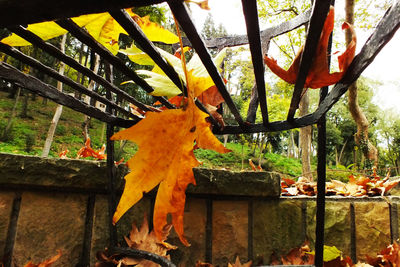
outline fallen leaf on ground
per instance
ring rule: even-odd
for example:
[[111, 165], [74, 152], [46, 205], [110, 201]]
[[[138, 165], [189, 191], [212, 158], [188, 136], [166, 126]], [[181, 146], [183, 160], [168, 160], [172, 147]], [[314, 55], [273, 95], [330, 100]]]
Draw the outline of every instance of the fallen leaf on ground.
[[[158, 239], [153, 231], [149, 232], [148, 222], [145, 215], [140, 231], [133, 223], [129, 237], [125, 237], [125, 241], [129, 247], [150, 252], [161, 256], [167, 258], [165, 259], [170, 259], [169, 255], [167, 255], [167, 251], [173, 249], [177, 249], [177, 247], [165, 242], [167, 238], [172, 227], [172, 225], [167, 225], [163, 227], [162, 233], [161, 240]], [[155, 267], [159, 265], [149, 260], [128, 258], [123, 258], [121, 263], [128, 265], [135, 265], [138, 267]]]
[[[382, 196], [387, 195], [389, 190], [396, 186], [400, 182], [400, 178], [392, 180], [389, 178], [390, 173], [383, 179], [376, 175], [371, 178], [364, 175], [357, 177], [350, 175], [348, 184], [337, 180], [332, 180], [326, 183], [326, 195], [333, 195], [357, 197], [372, 196]], [[313, 196], [317, 194], [317, 182], [306, 180], [299, 178], [297, 182], [290, 179], [283, 178], [281, 182], [281, 192], [283, 196], [287, 196], [304, 195]]]
[[67, 148], [66, 150], [64, 150], [59, 153], [59, 157], [62, 159], [64, 159], [69, 158], [65, 155], [70, 152], [69, 151]]
[[77, 159], [82, 158], [91, 157], [95, 158], [99, 160], [103, 160], [106, 159], [105, 148], [106, 148], [104, 144], [101, 149], [97, 151], [93, 150], [93, 149], [91, 146], [91, 141], [89, 137], [88, 137], [85, 143], [85, 146], [80, 149], [77, 153]]
[[373, 257], [366, 255], [367, 261], [367, 263], [375, 267], [395, 267], [400, 266], [400, 246], [398, 242], [394, 242], [394, 243], [390, 245], [381, 251], [377, 256]]

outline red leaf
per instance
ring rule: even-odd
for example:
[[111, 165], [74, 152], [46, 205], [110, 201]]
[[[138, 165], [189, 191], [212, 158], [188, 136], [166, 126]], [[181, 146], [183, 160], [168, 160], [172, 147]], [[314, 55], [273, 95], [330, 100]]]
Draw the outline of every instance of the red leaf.
[[[352, 35], [352, 41], [347, 47], [345, 52], [341, 55], [338, 58], [340, 72], [330, 73], [328, 66], [328, 56], [327, 52], [329, 37], [333, 29], [334, 23], [334, 9], [332, 6], [325, 21], [324, 26], [316, 52], [315, 57], [305, 82], [304, 88], [319, 88], [337, 83], [343, 76], [354, 57], [356, 45], [356, 37], [355, 32], [352, 26], [345, 22], [342, 26], [343, 30], [347, 29], [351, 31]], [[282, 79], [289, 83], [294, 84], [296, 81], [301, 57], [304, 47], [301, 47], [292, 64], [287, 71], [283, 69], [278, 65], [276, 60], [267, 56], [263, 57], [266, 64], [271, 70], [273, 72]]]

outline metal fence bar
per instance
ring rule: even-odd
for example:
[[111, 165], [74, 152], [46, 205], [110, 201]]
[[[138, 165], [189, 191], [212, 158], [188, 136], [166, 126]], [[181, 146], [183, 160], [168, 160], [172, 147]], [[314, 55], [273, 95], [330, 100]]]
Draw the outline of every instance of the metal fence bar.
[[289, 120], [293, 120], [294, 116], [299, 104], [303, 90], [304, 85], [309, 71], [312, 65], [314, 58], [315, 52], [317, 48], [318, 44], [324, 24], [326, 18], [330, 8], [330, 1], [315, 1], [310, 21], [309, 26], [307, 37], [301, 57], [299, 69], [297, 76], [297, 80], [295, 85], [287, 118]]
[[70, 108], [74, 110], [113, 125], [132, 125], [138, 122], [140, 118], [135, 118], [132, 120], [125, 120], [111, 115], [106, 113], [75, 98], [69, 95], [63, 93], [59, 91], [54, 87], [50, 85], [44, 83], [32, 76], [23, 73], [12, 66], [4, 62], [0, 62], [0, 78], [4, 79], [17, 84], [23, 88], [27, 89], [41, 96], [49, 99], [57, 103]]
[[224, 82], [207, 49], [205, 46], [204, 42], [197, 31], [183, 2], [179, 0], [169, 0], [168, 3], [174, 15], [183, 29], [203, 63], [208, 72], [210, 76], [213, 80], [218, 89], [236, 120], [239, 125], [243, 125], [244, 123], [242, 118], [238, 110], [225, 86]]
[[153, 60], [164, 72], [171, 80], [176, 86], [184, 92], [186, 91], [184, 82], [181, 79], [178, 74], [175, 70], [161, 55], [157, 50], [153, 43], [148, 39], [141, 29], [125, 10], [113, 10], [109, 12], [112, 16], [126, 31], [135, 41], [146, 54], [150, 56]]
[[147, 106], [140, 102], [124, 91], [112, 84], [102, 77], [98, 75], [88, 68], [83, 66], [73, 58], [63, 53], [56, 47], [49, 43], [44, 42], [40, 37], [20, 26], [16, 26], [12, 27], [8, 29], [41, 49], [50, 55], [56, 58], [70, 66], [85, 75], [92, 79], [96, 82], [112, 92], [119, 95], [122, 98], [142, 109], [146, 111], [150, 110]]
[[56, 71], [46, 66], [40, 62], [35, 59], [24, 54], [18, 50], [12, 47], [2, 43], [0, 43], [0, 51], [5, 53], [21, 61], [21, 62], [39, 70], [53, 78], [61, 82], [82, 93], [93, 98], [94, 99], [107, 105], [110, 105], [126, 116], [133, 118], [137, 118], [136, 116], [119, 106], [105, 98], [93, 91], [87, 89], [87, 88], [80, 84], [65, 76], [61, 75]]
[[245, 16], [246, 25], [250, 48], [254, 70], [256, 85], [258, 93], [258, 97], [264, 126], [268, 124], [268, 114], [266, 93], [264, 76], [265, 68], [263, 59], [263, 55], [261, 41], [259, 22], [258, 18], [257, 1], [255, 0], [242, 0], [243, 12]]

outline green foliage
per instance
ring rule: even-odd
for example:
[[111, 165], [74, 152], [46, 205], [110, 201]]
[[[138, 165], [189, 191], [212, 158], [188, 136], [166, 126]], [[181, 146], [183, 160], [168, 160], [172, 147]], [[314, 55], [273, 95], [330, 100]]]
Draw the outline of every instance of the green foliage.
[[58, 124], [55, 131], [55, 134], [61, 136], [66, 134], [67, 132], [67, 130], [65, 126], [61, 124]]
[[285, 156], [279, 154], [271, 153], [266, 153], [264, 156], [265, 162], [261, 164], [263, 168], [268, 171], [274, 171], [296, 177], [301, 176], [302, 170], [302, 166], [300, 160], [292, 158], [289, 158]]
[[13, 122], [7, 131], [6, 132], [6, 128], [7, 122], [5, 121], [1, 121], [0, 124], [0, 141], [5, 142], [11, 142], [14, 138], [15, 131], [14, 130], [14, 126]]

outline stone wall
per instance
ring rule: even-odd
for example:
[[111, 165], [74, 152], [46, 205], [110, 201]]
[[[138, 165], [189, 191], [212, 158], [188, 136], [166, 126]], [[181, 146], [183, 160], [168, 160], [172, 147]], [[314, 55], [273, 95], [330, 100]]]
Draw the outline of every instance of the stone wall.
[[[109, 235], [106, 164], [90, 161], [51, 159], [44, 159], [35, 157], [0, 154], [0, 258], [4, 258], [5, 266], [22, 266], [30, 260], [37, 263], [54, 255], [59, 248], [63, 254], [54, 266], [94, 266], [96, 252], [107, 248]], [[172, 252], [171, 257], [173, 262], [182, 266], [193, 266], [197, 260], [211, 262], [216, 266], [227, 266], [228, 261], [232, 262], [237, 254], [244, 261], [251, 259], [258, 265], [269, 264], [271, 254], [280, 255], [285, 254], [292, 248], [299, 246], [306, 240], [315, 241], [315, 198], [304, 197], [288, 198], [279, 198], [279, 178], [278, 174], [246, 172], [238, 173], [201, 169], [196, 169], [195, 174], [198, 185], [189, 187], [185, 213], [185, 233], [191, 245], [189, 248], [182, 246], [173, 231], [168, 242], [180, 246], [178, 250]], [[400, 201], [398, 197], [378, 198], [337, 198], [327, 197], [325, 241], [327, 245], [334, 245], [355, 260], [363, 260], [366, 254], [376, 253], [399, 237], [398, 206]], [[154, 192], [147, 195], [124, 216], [117, 225], [118, 241], [124, 246], [123, 236], [128, 234], [132, 223], [140, 225], [144, 216], [151, 216], [154, 197]], [[119, 178], [119, 193], [123, 180]]]

